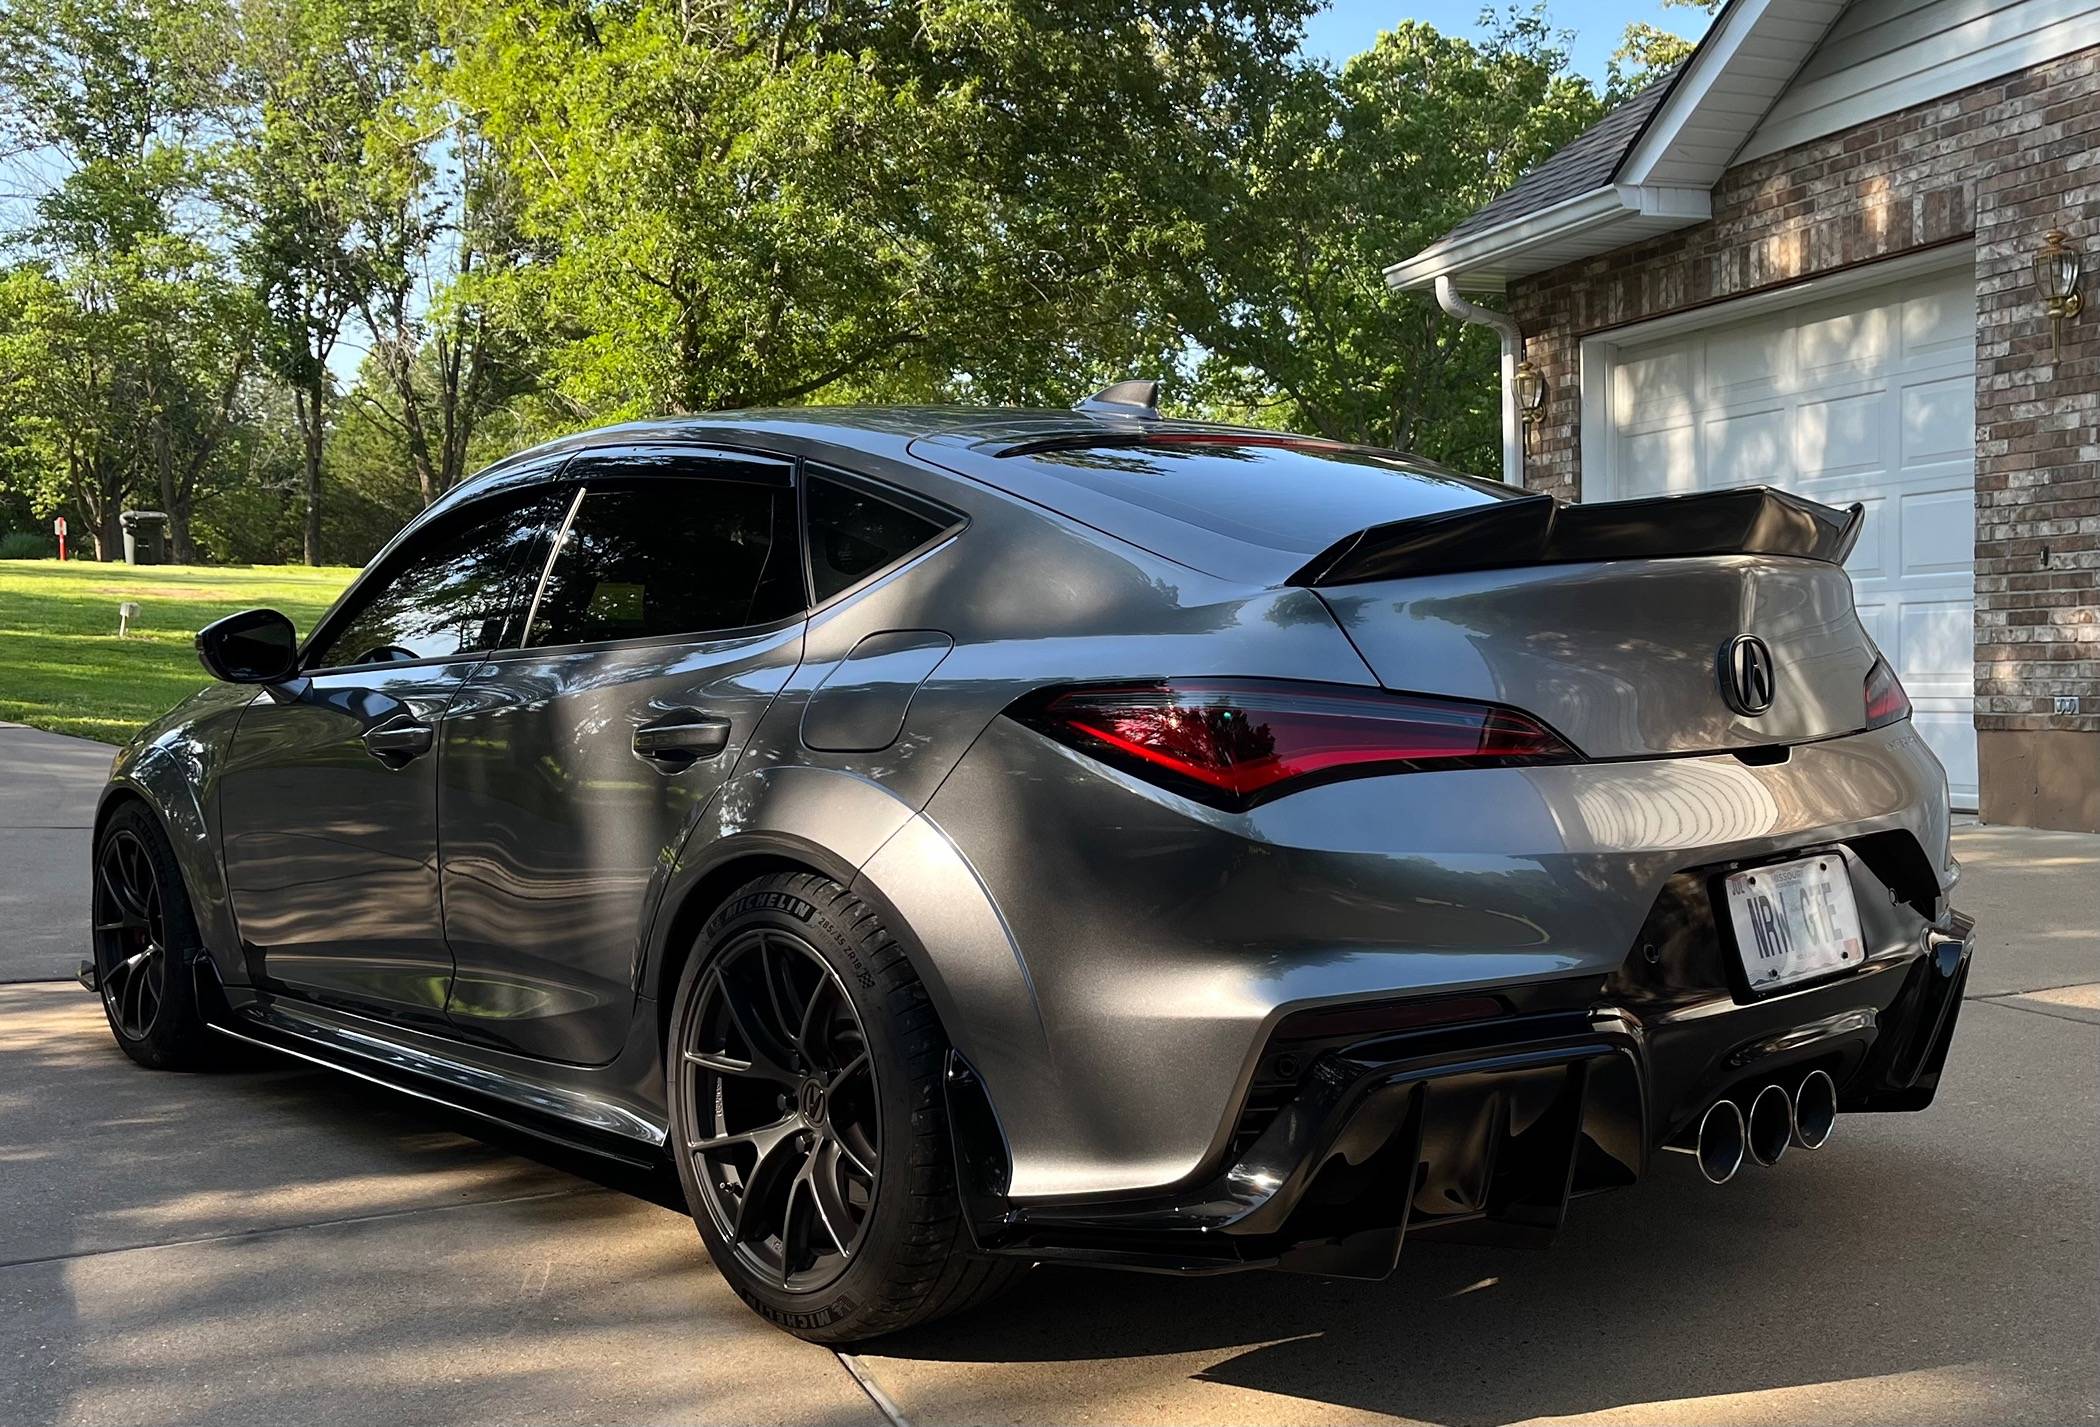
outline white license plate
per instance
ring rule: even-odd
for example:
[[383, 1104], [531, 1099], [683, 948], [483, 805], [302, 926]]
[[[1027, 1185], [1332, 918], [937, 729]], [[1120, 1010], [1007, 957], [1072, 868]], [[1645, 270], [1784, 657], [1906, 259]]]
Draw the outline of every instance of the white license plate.
[[1843, 857], [1833, 854], [1761, 867], [1726, 878], [1726, 896], [1738, 950], [1751, 989], [1761, 991], [1859, 965], [1865, 956], [1857, 909]]

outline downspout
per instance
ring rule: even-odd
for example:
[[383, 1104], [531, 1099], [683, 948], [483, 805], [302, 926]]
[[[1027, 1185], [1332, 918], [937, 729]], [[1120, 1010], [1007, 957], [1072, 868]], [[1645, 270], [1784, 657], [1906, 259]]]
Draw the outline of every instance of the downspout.
[[1522, 337], [1516, 322], [1509, 315], [1476, 304], [1460, 296], [1449, 274], [1435, 277], [1435, 297], [1443, 311], [1462, 322], [1488, 326], [1498, 332], [1501, 342], [1500, 398], [1502, 441], [1502, 476], [1504, 483], [1521, 488], [1524, 484], [1523, 463], [1524, 451], [1522, 425], [1517, 408], [1514, 379], [1521, 352]]

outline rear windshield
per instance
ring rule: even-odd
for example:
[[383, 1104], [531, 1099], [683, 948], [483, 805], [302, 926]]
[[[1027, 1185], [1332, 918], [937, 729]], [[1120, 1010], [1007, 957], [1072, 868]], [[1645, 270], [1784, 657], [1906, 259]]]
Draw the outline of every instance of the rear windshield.
[[[997, 465], [1016, 467], [1243, 544], [1310, 558], [1348, 535], [1379, 524], [1489, 503], [1523, 494], [1502, 485], [1446, 471], [1396, 454], [1307, 442], [1289, 444], [1215, 438], [1177, 441], [1155, 438], [1146, 442], [1053, 448], [1002, 458]], [[1061, 504], [1053, 491], [1028, 492], [1054, 508]]]

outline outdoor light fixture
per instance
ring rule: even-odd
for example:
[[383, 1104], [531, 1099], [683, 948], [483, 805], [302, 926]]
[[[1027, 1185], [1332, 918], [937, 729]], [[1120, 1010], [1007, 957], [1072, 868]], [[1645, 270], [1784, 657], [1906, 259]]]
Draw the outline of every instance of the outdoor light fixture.
[[1546, 399], [1547, 385], [1545, 378], [1527, 357], [1518, 362], [1512, 376], [1513, 388], [1519, 412], [1527, 433], [1540, 419]]
[[2061, 359], [2061, 330], [2064, 319], [2075, 318], [2082, 311], [2083, 303], [2079, 288], [2082, 266], [2081, 253], [2070, 242], [2066, 232], [2053, 229], [2045, 233], [2043, 246], [2037, 253], [2034, 261], [2036, 284], [2044, 299], [2044, 310], [2052, 321], [2052, 351], [2056, 359]]

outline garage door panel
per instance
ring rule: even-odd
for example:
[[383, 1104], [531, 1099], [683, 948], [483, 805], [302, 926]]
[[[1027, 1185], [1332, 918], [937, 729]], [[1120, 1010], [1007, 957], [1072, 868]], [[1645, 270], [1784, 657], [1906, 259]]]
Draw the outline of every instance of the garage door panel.
[[1906, 364], [1948, 356], [1972, 355], [1976, 328], [1976, 303], [1973, 288], [1967, 281], [1941, 284], [1920, 295], [1909, 297], [1901, 303], [1899, 328], [1902, 346], [1901, 355]]
[[1791, 473], [1788, 415], [1783, 406], [1774, 405], [1765, 410], [1751, 410], [1709, 418], [1704, 427], [1705, 456], [1704, 467], [1718, 483], [1729, 485], [1784, 482]]
[[1887, 463], [1883, 440], [1886, 388], [1876, 388], [1865, 392], [1829, 400], [1803, 401], [1795, 408], [1795, 468], [1805, 477], [1882, 470]]
[[1790, 355], [1787, 349], [1788, 334], [1784, 326], [1767, 322], [1746, 325], [1741, 331], [1717, 333], [1708, 345], [1706, 355], [1706, 398], [1710, 401], [1733, 401], [1776, 394], [1786, 378]]
[[1888, 370], [1892, 354], [1891, 325], [1885, 306], [1840, 311], [1802, 321], [1796, 331], [1797, 380], [1808, 382], [1826, 380], [1845, 374], [1868, 376]]
[[1973, 724], [1974, 394], [1974, 284], [1972, 272], [1959, 269], [1732, 323], [1716, 308], [1708, 328], [1615, 352], [1607, 392], [1608, 470], [1599, 493], [1613, 498], [1769, 483], [1836, 506], [1863, 504], [1867, 522], [1847, 565], [1866, 628], [1897, 669], [1912, 699], [1917, 728], [1947, 767], [1957, 806], [1976, 806], [1976, 756]]
[[1694, 456], [1693, 430], [1688, 426], [1672, 429], [1641, 433], [1624, 438], [1622, 446], [1628, 475], [1627, 498], [1694, 490], [1697, 466]]
[[[1895, 542], [1894, 533], [1885, 515], [1886, 499], [1880, 495], [1858, 496], [1857, 501], [1864, 509], [1864, 520], [1860, 536], [1844, 566], [1857, 587], [1862, 582], [1883, 578], [1894, 563], [1891, 554]], [[1837, 504], [1831, 498], [1845, 493], [1840, 491], [1824, 493], [1809, 489], [1801, 492], [1811, 498]]]
[[1905, 491], [1901, 497], [1900, 542], [1902, 568], [1907, 576], [1958, 575], [1966, 588], [1973, 565], [1974, 537], [1974, 492], [1967, 488], [1934, 492]]
[[1922, 382], [1905, 383], [1901, 391], [1901, 453], [1904, 464], [1964, 457], [1974, 461], [1974, 374], [1962, 373]]
[[1891, 656], [1901, 680], [1913, 698], [1967, 698], [1973, 695], [1974, 637], [1970, 603], [1964, 598], [1950, 598], [1940, 601], [1906, 600], [1899, 610], [1897, 642]]
[[1681, 348], [1659, 352], [1649, 357], [1621, 364], [1614, 374], [1614, 409], [1627, 415], [1629, 423], [1619, 428], [1626, 431], [1649, 430], [1690, 421], [1695, 407], [1690, 352]]

